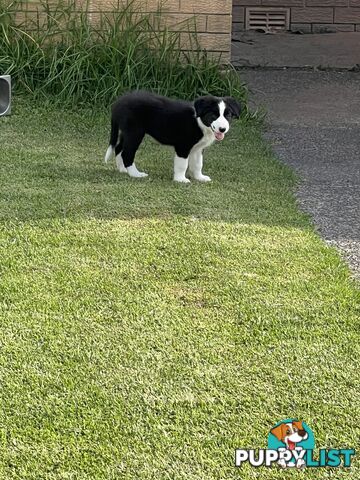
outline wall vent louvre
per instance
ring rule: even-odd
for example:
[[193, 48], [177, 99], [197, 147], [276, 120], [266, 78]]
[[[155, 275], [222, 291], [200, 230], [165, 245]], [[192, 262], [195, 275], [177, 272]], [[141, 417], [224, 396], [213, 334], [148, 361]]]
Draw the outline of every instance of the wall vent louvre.
[[262, 30], [265, 32], [280, 31], [284, 31], [289, 30], [290, 10], [285, 8], [274, 8], [256, 7], [246, 8], [246, 17], [245, 26], [246, 30]]

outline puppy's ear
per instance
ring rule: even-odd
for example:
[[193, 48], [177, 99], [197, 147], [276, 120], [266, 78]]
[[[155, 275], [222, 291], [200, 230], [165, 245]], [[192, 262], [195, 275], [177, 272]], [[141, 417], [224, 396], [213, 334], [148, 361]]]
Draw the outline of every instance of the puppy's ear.
[[273, 428], [270, 432], [280, 441], [282, 441], [283, 435], [283, 424], [281, 424]]
[[298, 430], [304, 430], [303, 423], [302, 421], [294, 420], [293, 422], [293, 426], [294, 424]]
[[241, 110], [241, 106], [239, 102], [235, 99], [232, 97], [225, 97], [224, 100], [231, 113], [231, 114], [233, 117], [238, 119], [240, 116]]
[[194, 103], [195, 113], [196, 111], [196, 117], [200, 117], [206, 113], [206, 109], [208, 105], [208, 97], [201, 97], [197, 99], [196, 99]]

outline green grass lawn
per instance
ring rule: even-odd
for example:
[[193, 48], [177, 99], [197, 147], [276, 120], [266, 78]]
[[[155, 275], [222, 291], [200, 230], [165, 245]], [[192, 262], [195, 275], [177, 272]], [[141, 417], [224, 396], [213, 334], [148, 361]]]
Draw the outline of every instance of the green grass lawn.
[[137, 166], [151, 174], [148, 179], [136, 180], [118, 173], [114, 164], [102, 163], [109, 136], [109, 118], [105, 112], [65, 112], [49, 108], [35, 108], [25, 99], [16, 101], [12, 117], [0, 118], [0, 314], [1, 322], [0, 351], [0, 479], [48, 479], [123, 479], [196, 480], [312, 478], [360, 479], [360, 468], [356, 458], [351, 469], [308, 469], [305, 473], [262, 468], [234, 469], [234, 448], [266, 448], [267, 433], [276, 422], [296, 415], [314, 430], [317, 448], [359, 447], [360, 392], [359, 383], [360, 291], [336, 251], [326, 246], [294, 202], [294, 175], [276, 160], [255, 126], [238, 123], [224, 141], [207, 150], [204, 172], [212, 177], [212, 184], [176, 184], [172, 182], [172, 151], [148, 140], [138, 153]]

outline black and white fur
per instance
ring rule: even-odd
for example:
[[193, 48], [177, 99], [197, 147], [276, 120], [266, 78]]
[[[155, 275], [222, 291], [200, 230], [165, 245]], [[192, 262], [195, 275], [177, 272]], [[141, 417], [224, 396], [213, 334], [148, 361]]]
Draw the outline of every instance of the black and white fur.
[[213, 143], [215, 139], [222, 140], [229, 129], [229, 121], [231, 117], [239, 118], [240, 112], [240, 106], [236, 100], [230, 97], [221, 98], [210, 96], [198, 98], [194, 103], [171, 99], [143, 91], [133, 91], [119, 98], [112, 107], [110, 144], [105, 155], [106, 163], [115, 150], [116, 162], [119, 172], [126, 172], [132, 177], [144, 177], [148, 175], [138, 170], [134, 162], [135, 155], [145, 135], [148, 134], [162, 144], [173, 146], [175, 150], [174, 169], [174, 181], [187, 183], [191, 181], [186, 176], [187, 171], [192, 178], [206, 183], [212, 179], [202, 173], [203, 161], [203, 150]]

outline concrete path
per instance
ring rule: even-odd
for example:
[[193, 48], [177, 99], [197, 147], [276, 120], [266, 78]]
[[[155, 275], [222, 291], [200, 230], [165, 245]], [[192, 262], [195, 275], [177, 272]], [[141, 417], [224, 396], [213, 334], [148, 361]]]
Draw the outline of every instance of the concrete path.
[[312, 72], [288, 70], [262, 71], [250, 70], [241, 72], [242, 79], [248, 83], [255, 106], [264, 105], [268, 110], [268, 136], [280, 159], [292, 167], [298, 172], [301, 179], [298, 195], [301, 206], [311, 214], [320, 232], [329, 243], [338, 247], [348, 261], [356, 276], [360, 277], [360, 73], [342, 72]]
[[232, 52], [232, 63], [237, 68], [247, 67], [278, 68], [288, 67], [293, 68], [306, 68], [313, 69], [317, 68], [341, 70], [360, 70], [360, 32], [353, 33], [343, 32], [324, 34], [310, 34], [300, 35], [288, 33], [278, 34], [266, 34], [254, 31], [233, 33]]

